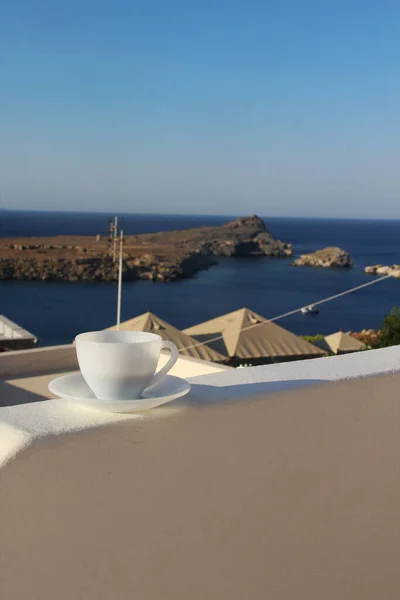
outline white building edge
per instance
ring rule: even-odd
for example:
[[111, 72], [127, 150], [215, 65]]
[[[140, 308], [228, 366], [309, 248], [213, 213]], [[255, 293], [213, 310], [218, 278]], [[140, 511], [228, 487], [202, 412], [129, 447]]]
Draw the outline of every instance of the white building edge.
[[14, 350], [31, 348], [37, 344], [37, 337], [3, 315], [0, 315], [0, 352], [7, 350]]

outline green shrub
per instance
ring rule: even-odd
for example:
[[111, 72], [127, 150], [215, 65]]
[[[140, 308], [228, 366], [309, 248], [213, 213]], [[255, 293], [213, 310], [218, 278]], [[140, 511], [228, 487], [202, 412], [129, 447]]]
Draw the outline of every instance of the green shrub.
[[394, 307], [389, 315], [385, 317], [382, 324], [380, 328], [380, 333], [376, 341], [373, 345], [373, 348], [382, 348], [395, 345], [400, 345], [400, 307]]
[[325, 336], [322, 334], [318, 334], [314, 335], [307, 335], [299, 336], [306, 341], [310, 342], [308, 343], [313, 343], [317, 341], [323, 340]]

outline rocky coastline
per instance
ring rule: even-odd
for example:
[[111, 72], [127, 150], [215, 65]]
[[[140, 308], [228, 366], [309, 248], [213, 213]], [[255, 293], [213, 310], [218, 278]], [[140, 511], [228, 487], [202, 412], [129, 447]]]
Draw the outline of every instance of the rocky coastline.
[[392, 277], [400, 279], [400, 265], [396, 264], [390, 266], [386, 266], [378, 264], [379, 265], [374, 265], [365, 267], [364, 271], [368, 274], [379, 275], [391, 275]]
[[[123, 265], [123, 280], [173, 281], [192, 277], [198, 272], [216, 264], [218, 257], [248, 257], [255, 256], [280, 257], [292, 255], [292, 246], [275, 238], [267, 229], [263, 221], [254, 214], [231, 222], [219, 227], [206, 227], [177, 231], [127, 236], [124, 242]], [[0, 239], [0, 280], [82, 281], [116, 281], [118, 273], [118, 263], [111, 257], [107, 236], [57, 236], [50, 238]]]

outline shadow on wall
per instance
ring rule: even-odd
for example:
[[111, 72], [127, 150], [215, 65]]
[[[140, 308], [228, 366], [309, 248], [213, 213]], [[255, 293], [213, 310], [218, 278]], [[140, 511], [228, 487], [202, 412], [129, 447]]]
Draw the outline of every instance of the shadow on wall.
[[7, 380], [3, 381], [0, 380], [0, 407], [13, 406], [32, 403], [46, 400], [47, 397], [24, 389], [7, 382]]
[[192, 384], [192, 388], [190, 394], [186, 397], [171, 404], [189, 406], [194, 404], [198, 406], [238, 401], [245, 399], [255, 399], [259, 397], [265, 398], [266, 394], [279, 392], [307, 386], [317, 386], [331, 381], [323, 379], [296, 379], [292, 380], [286, 380], [245, 384], [226, 386], [217, 386], [202, 384]]
[[[192, 384], [191, 392], [186, 397], [167, 404], [157, 409], [160, 415], [167, 412], [170, 408], [179, 407], [201, 406], [214, 405], [220, 403], [235, 402], [247, 399], [265, 398], [266, 394], [274, 393], [282, 391], [287, 391], [296, 388], [320, 385], [324, 383], [329, 383], [329, 380], [317, 379], [297, 379], [287, 381], [287, 380], [224, 386], [217, 386], [202, 384]], [[46, 401], [48, 398], [37, 393], [32, 392], [16, 386], [6, 381], [0, 381], [0, 407], [20, 405]], [[150, 413], [154, 416], [154, 409], [151, 411], [145, 411]]]

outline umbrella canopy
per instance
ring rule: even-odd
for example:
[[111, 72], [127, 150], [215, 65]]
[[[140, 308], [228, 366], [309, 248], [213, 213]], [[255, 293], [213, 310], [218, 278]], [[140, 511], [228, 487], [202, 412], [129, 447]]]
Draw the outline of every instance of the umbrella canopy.
[[352, 336], [340, 331], [325, 337], [324, 340], [327, 345], [332, 353], [337, 354], [360, 351], [366, 349], [366, 345]]
[[[151, 312], [147, 312], [120, 324], [120, 331], [140, 331], [154, 333], [159, 335], [165, 340], [173, 342], [177, 347], [180, 354], [194, 358], [215, 362], [225, 362], [226, 357], [204, 344], [198, 345], [198, 341], [192, 338], [160, 318]], [[108, 329], [115, 330], [117, 326], [113, 326]]]
[[[316, 357], [325, 355], [324, 351], [274, 323], [246, 308], [241, 309], [186, 329], [183, 332], [199, 340], [205, 342], [208, 346], [230, 358], [251, 359], [288, 359], [298, 357]], [[213, 337], [222, 336], [219, 340], [212, 341]]]

